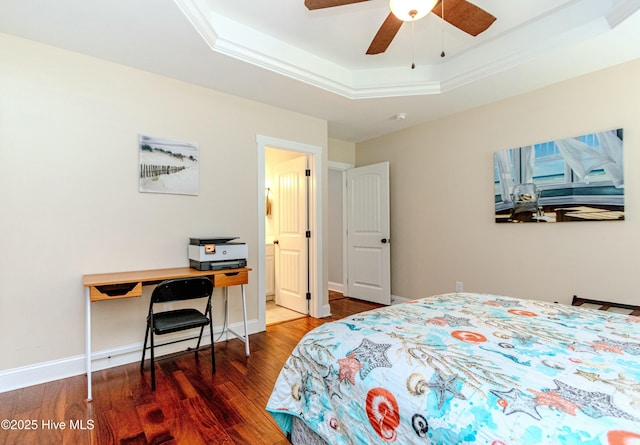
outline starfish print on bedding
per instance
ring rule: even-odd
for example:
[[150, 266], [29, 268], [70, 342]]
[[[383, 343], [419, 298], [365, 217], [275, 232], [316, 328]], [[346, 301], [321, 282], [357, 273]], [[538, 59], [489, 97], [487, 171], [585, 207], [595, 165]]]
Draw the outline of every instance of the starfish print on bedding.
[[580, 408], [580, 406], [558, 395], [556, 391], [552, 390], [546, 390], [541, 392], [530, 389], [529, 390], [536, 398], [536, 403], [539, 407], [541, 405], [553, 407], [573, 416], [576, 416], [575, 410]]
[[341, 399], [343, 398], [341, 393], [340, 386], [340, 377], [339, 372], [335, 371], [332, 364], [329, 368], [328, 374], [324, 378], [326, 387], [329, 393], [329, 400], [336, 396]]
[[426, 386], [432, 389], [436, 392], [436, 397], [438, 401], [438, 409], [441, 409], [444, 404], [446, 397], [446, 392], [450, 392], [454, 397], [462, 400], [466, 400], [466, 398], [458, 389], [454, 384], [455, 380], [459, 377], [456, 375], [446, 378], [438, 371], [435, 375], [435, 381], [425, 382]]
[[338, 359], [338, 363], [340, 367], [339, 376], [340, 381], [348, 380], [352, 385], [355, 385], [355, 374], [362, 368], [362, 364], [357, 360], [354, 353], [350, 353], [346, 358], [342, 359]]
[[[610, 339], [603, 336], [599, 336], [602, 342], [621, 349], [622, 350], [633, 355], [640, 355], [640, 344], [632, 342], [627, 342]], [[596, 342], [599, 343], [601, 342]]]
[[386, 356], [386, 352], [391, 346], [391, 344], [381, 344], [375, 343], [365, 338], [359, 346], [351, 352], [357, 361], [363, 365], [359, 372], [361, 378], [364, 380], [373, 369], [379, 367], [386, 367], [390, 368], [393, 366]]
[[596, 342], [590, 343], [591, 347], [596, 351], [605, 351], [614, 353], [619, 354], [623, 354], [623, 350], [619, 347], [609, 343], [602, 341], [598, 341]]
[[528, 396], [517, 388], [513, 388], [509, 391], [504, 391], [490, 390], [491, 393], [504, 400], [507, 402], [502, 411], [507, 415], [510, 415], [516, 412], [521, 412], [527, 414], [537, 420], [541, 420], [541, 417], [537, 410], [537, 403], [536, 399]]
[[618, 408], [613, 404], [611, 395], [599, 392], [586, 391], [566, 384], [558, 380], [553, 380], [557, 387], [556, 391], [558, 395], [580, 406], [581, 411], [593, 418], [599, 418], [604, 416], [608, 416], [626, 419], [638, 422], [640, 420]]
[[461, 317], [456, 317], [449, 314], [447, 314], [442, 317], [441, 317], [449, 326], [454, 327], [460, 327], [462, 326], [473, 327], [471, 323], [469, 318]]

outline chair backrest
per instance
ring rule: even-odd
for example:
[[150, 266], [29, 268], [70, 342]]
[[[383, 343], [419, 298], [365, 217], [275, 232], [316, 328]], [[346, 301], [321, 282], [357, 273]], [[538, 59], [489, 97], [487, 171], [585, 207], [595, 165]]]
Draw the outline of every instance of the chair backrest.
[[151, 300], [151, 304], [174, 301], [194, 299], [210, 297], [213, 291], [213, 283], [209, 278], [203, 277], [193, 277], [191, 278], [184, 278], [167, 280], [162, 282], [156, 286], [152, 293]]
[[537, 201], [540, 195], [540, 191], [534, 183], [521, 183], [514, 186], [513, 193], [514, 200], [519, 201]]

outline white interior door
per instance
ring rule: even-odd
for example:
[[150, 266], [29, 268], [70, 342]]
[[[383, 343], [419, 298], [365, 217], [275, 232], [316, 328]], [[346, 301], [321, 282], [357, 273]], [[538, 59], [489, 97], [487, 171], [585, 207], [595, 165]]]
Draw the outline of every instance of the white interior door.
[[387, 305], [391, 304], [390, 281], [389, 166], [387, 162], [347, 170], [347, 226], [348, 296], [354, 298]]
[[275, 168], [275, 191], [276, 195], [274, 199], [275, 215], [274, 221], [277, 242], [275, 250], [275, 264], [276, 276], [275, 303], [304, 314], [308, 314], [308, 305], [307, 294], [309, 287], [308, 252], [309, 240], [306, 235], [308, 229], [307, 165], [307, 159], [305, 155], [297, 158], [277, 164]]

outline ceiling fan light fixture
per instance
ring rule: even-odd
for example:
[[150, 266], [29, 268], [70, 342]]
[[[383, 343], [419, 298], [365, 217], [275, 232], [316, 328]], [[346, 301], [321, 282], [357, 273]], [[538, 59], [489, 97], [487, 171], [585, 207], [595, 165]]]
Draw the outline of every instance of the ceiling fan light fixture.
[[437, 0], [390, 0], [389, 5], [391, 12], [399, 19], [403, 21], [409, 21], [421, 19], [430, 12], [437, 2]]

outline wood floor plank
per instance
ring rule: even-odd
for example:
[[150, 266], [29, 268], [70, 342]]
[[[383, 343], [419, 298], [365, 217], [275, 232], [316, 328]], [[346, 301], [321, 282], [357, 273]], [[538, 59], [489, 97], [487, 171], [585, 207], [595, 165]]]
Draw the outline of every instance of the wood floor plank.
[[175, 440], [170, 427], [173, 425], [173, 421], [178, 416], [177, 411], [173, 409], [173, 405], [169, 405], [164, 407], [156, 403], [150, 403], [148, 404], [140, 405], [136, 407], [137, 412], [144, 432], [145, 438], [151, 443], [166, 443]]
[[15, 413], [17, 406], [17, 398], [14, 394], [18, 391], [12, 391], [10, 392], [0, 393], [0, 419], [11, 419], [15, 417]]
[[190, 423], [196, 424], [205, 442], [210, 444], [213, 443], [221, 445], [233, 445], [233, 441], [216, 417], [213, 415], [201, 398], [195, 397], [181, 401], [181, 405], [184, 415], [190, 417]]
[[[109, 410], [105, 413], [104, 418], [111, 433], [113, 433], [109, 435], [117, 438], [121, 441], [132, 444], [147, 443], [146, 437], [135, 406], [124, 399], [120, 405]], [[100, 430], [105, 425], [99, 424]]]
[[69, 423], [69, 427], [64, 431], [63, 438], [63, 445], [87, 444], [97, 444], [92, 403], [85, 401], [86, 393], [86, 378], [83, 376], [76, 376], [64, 380], [65, 384], [64, 391], [64, 414], [62, 418]]
[[269, 326], [266, 332], [250, 335], [251, 355], [246, 358], [244, 344], [237, 339], [215, 343], [216, 373], [212, 375], [210, 350], [172, 358], [156, 363], [156, 392], [151, 391], [149, 362], [141, 371], [139, 362], [94, 372], [92, 376], [93, 388], [93, 402], [86, 402], [86, 376], [82, 375], [0, 394], [0, 418], [27, 420], [63, 422], [66, 429], [56, 428], [32, 430], [0, 430], [0, 445], [30, 444], [81, 445], [145, 445], [149, 444], [180, 445], [216, 444], [223, 445], [287, 445], [287, 440], [265, 407], [279, 372], [292, 349], [308, 331], [327, 322], [377, 307], [378, 305], [339, 296], [330, 301], [332, 316], [321, 320], [308, 317]]

